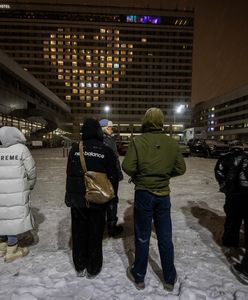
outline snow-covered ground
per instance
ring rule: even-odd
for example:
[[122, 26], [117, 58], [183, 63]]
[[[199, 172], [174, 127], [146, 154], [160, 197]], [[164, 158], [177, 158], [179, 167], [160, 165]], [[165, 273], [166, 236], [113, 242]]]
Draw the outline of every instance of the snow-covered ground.
[[103, 243], [104, 255], [104, 262], [102, 271], [98, 277], [94, 279], [80, 278], [76, 277], [71, 258], [70, 241], [70, 211], [64, 204], [66, 158], [62, 158], [62, 149], [33, 150], [33, 155], [36, 161], [38, 169], [38, 180], [32, 195], [32, 203], [33, 211], [37, 224], [37, 228], [34, 243], [29, 233], [20, 237], [22, 244], [30, 244], [30, 253], [27, 257], [8, 264], [0, 260], [0, 300], [33, 300], [37, 299], [54, 300], [66, 299], [83, 300], [89, 299], [94, 300], [126, 299], [145, 300], [175, 299], [186, 300], [207, 300], [214, 299], [223, 300], [236, 299], [240, 300], [248, 299], [248, 287], [238, 282], [229, 269], [229, 262], [221, 247], [220, 242], [224, 219], [222, 206], [224, 201], [223, 194], [219, 193], [214, 177], [213, 170], [216, 160], [193, 157], [186, 158], [187, 170], [185, 175], [171, 180], [173, 235], [175, 250], [175, 262], [179, 278], [173, 292], [169, 293], [164, 290], [161, 281], [162, 276], [155, 232], [151, 236], [149, 264], [146, 279], [146, 289], [138, 292], [126, 277], [126, 268], [132, 261], [134, 252], [132, 218], [133, 186], [127, 182], [127, 177], [121, 182], [119, 193], [120, 200], [119, 209], [119, 220], [124, 226], [125, 231], [122, 237], [118, 239], [109, 238], [105, 236]]

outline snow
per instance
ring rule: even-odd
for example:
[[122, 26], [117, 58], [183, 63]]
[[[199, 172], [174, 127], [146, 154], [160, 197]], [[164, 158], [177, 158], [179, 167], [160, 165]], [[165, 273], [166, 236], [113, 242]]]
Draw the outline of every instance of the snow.
[[[171, 181], [171, 189], [173, 232], [173, 237], [175, 249], [175, 263], [179, 277], [173, 292], [169, 293], [163, 289], [160, 263], [157, 246], [156, 233], [152, 233], [150, 245], [150, 258], [145, 282], [146, 286], [145, 290], [138, 291], [126, 277], [126, 267], [132, 263], [134, 252], [132, 217], [133, 185], [129, 184], [126, 176], [120, 184], [119, 222], [124, 224], [124, 234], [118, 239], [109, 238], [106, 234], [103, 241], [104, 261], [102, 272], [94, 279], [78, 278], [75, 273], [71, 257], [70, 242], [70, 209], [65, 206], [64, 201], [66, 164], [67, 159], [62, 157], [62, 149], [38, 149], [32, 151], [38, 170], [38, 180], [32, 195], [32, 207], [38, 228], [33, 233], [34, 237], [29, 233], [20, 236], [22, 245], [29, 245], [30, 251], [28, 256], [11, 263], [5, 263], [0, 258], [0, 300], [34, 300], [38, 299], [55, 300], [84, 300], [88, 299], [95, 300], [122, 300], [126, 299], [145, 300], [158, 300], [162, 299], [177, 300], [227, 300], [232, 299], [241, 300], [248, 299], [248, 288], [237, 281], [230, 270], [230, 264], [220, 243], [224, 219], [223, 207], [224, 197], [218, 190], [213, 171], [216, 160], [194, 157], [186, 158], [187, 170], [186, 174]], [[240, 255], [232, 260], [240, 260]]]

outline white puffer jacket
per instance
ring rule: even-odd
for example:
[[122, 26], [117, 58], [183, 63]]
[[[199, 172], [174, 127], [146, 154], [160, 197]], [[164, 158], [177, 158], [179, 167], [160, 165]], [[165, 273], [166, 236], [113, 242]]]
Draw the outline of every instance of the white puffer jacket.
[[0, 129], [0, 140], [2, 145], [0, 145], [0, 235], [15, 235], [32, 229], [34, 224], [30, 206], [30, 190], [34, 187], [36, 179], [36, 170], [35, 163], [29, 150], [24, 144], [26, 140], [23, 134], [17, 128], [5, 126]]

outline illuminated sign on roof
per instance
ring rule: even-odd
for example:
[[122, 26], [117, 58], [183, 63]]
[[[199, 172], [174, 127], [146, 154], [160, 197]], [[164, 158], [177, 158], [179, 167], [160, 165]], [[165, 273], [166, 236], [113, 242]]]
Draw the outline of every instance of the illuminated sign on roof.
[[161, 19], [160, 17], [148, 16], [139, 16], [134, 15], [130, 15], [126, 16], [126, 18], [127, 23], [128, 22], [136, 23], [140, 23], [147, 24], [145, 23], [155, 24], [159, 24], [161, 23]]

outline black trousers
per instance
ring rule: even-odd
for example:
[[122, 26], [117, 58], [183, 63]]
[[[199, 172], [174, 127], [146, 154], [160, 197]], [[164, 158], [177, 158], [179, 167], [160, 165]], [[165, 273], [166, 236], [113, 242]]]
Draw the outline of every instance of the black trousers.
[[71, 210], [72, 234], [72, 252], [73, 260], [75, 267], [76, 271], [81, 271], [86, 268], [88, 273], [92, 275], [96, 275], [101, 271], [103, 259], [102, 248], [102, 242], [104, 230], [105, 222], [105, 207], [97, 209], [87, 208], [78, 208], [72, 207]]
[[116, 197], [112, 199], [112, 200], [107, 203], [106, 216], [107, 214], [107, 223], [108, 227], [112, 227], [116, 225], [118, 220], [117, 214], [118, 206], [118, 189], [119, 183], [117, 183], [114, 187], [114, 189]]
[[240, 231], [240, 227], [244, 221], [245, 240], [245, 244], [246, 250], [248, 245], [248, 195], [234, 194], [226, 194], [226, 197], [224, 206], [224, 210], [226, 214], [226, 218], [224, 226], [224, 233], [222, 239], [223, 245], [229, 247], [239, 247]]

